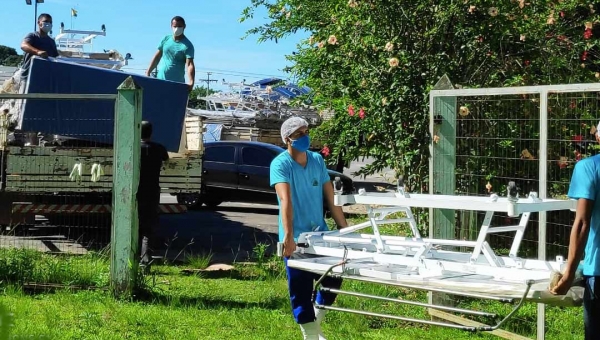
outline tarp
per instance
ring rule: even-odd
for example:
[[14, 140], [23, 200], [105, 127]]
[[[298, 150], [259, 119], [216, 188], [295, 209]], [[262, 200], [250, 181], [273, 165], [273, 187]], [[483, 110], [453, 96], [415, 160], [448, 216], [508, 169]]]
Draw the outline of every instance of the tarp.
[[220, 141], [221, 139], [221, 134], [223, 126], [223, 124], [205, 124], [205, 132], [203, 135], [203, 142], [211, 142]]
[[[34, 58], [31, 66], [26, 93], [109, 94], [117, 94], [117, 88], [127, 77], [132, 76], [137, 84], [143, 89], [142, 119], [150, 121], [153, 126], [153, 141], [163, 144], [168, 151], [177, 152], [180, 144], [188, 98], [187, 84], [161, 80], [125, 72], [66, 62], [51, 58], [47, 59]], [[112, 143], [114, 127], [115, 102], [104, 100], [27, 100], [19, 122], [20, 130], [67, 136], [102, 143]]]

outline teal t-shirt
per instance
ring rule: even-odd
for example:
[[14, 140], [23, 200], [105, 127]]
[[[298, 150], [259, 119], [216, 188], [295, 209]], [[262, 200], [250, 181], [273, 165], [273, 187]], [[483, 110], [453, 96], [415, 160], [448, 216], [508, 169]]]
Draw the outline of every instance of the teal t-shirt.
[[190, 41], [185, 36], [177, 42], [172, 35], [168, 35], [163, 38], [158, 47], [159, 50], [162, 51], [162, 57], [157, 68], [157, 78], [160, 79], [178, 82], [185, 83], [186, 59], [194, 59], [194, 47]]
[[[274, 186], [279, 183], [288, 183], [290, 187], [293, 212], [293, 226], [294, 240], [297, 241], [300, 234], [305, 232], [320, 231], [326, 231], [328, 228], [324, 219], [323, 204], [323, 185], [330, 181], [329, 175], [323, 159], [318, 153], [307, 151], [307, 163], [304, 168], [292, 158], [289, 152], [285, 151], [276, 157], [272, 162], [270, 166], [270, 185]], [[279, 215], [279, 240], [283, 241], [284, 235], [284, 231], [281, 212]], [[279, 205], [281, 203], [278, 196]]]
[[585, 199], [594, 201], [594, 205], [591, 218], [591, 222], [588, 239], [585, 248], [585, 252], [583, 264], [583, 274], [587, 276], [600, 276], [600, 189], [598, 186], [600, 183], [600, 154], [580, 160], [575, 166], [568, 193], [568, 197], [572, 199]]

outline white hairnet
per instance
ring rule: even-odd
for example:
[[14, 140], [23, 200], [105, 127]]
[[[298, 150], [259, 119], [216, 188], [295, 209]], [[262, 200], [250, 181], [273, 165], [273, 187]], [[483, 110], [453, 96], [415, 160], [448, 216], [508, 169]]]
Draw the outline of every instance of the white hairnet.
[[308, 123], [305, 119], [298, 117], [292, 117], [284, 121], [284, 122], [281, 127], [281, 136], [284, 143], [286, 142], [286, 138], [287, 138], [300, 128], [303, 127], [308, 127]]

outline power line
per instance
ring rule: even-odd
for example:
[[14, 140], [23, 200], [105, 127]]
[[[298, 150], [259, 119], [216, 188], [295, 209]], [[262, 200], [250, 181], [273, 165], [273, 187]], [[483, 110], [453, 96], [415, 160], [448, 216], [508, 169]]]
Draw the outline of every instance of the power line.
[[[266, 74], [246, 72], [241, 71], [227, 70], [212, 69], [202, 68], [195, 68], [198, 70], [202, 70], [207, 72], [211, 72], [213, 74], [223, 75], [236, 76], [255, 76], [254, 78], [258, 79], [260, 77], [270, 77], [287, 79], [289, 76], [278, 75]], [[123, 67], [122, 69], [128, 70], [132, 70], [145, 71], [147, 68], [129, 67]]]
[[[199, 79], [199, 81], [208, 83], [207, 84], [206, 94], [207, 98], [210, 94], [210, 82], [217, 82], [217, 80], [215, 79], [210, 79], [211, 72], [207, 72], [207, 79]], [[207, 108], [205, 109], [209, 109], [208, 106], [208, 101], [207, 104]]]

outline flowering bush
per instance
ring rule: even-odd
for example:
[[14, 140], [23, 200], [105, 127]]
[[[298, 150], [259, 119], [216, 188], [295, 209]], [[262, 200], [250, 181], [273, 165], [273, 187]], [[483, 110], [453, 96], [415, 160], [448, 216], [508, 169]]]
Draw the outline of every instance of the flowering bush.
[[412, 180], [412, 188], [418, 190], [426, 179], [429, 152], [427, 147], [434, 136], [428, 136], [428, 92], [445, 73], [456, 84], [467, 87], [514, 86], [597, 81], [597, 38], [600, 34], [597, 7], [576, 0], [534, 1], [516, 0], [495, 2], [478, 0], [451, 1], [447, 0], [432, 1], [344, 0], [251, 0], [250, 6], [244, 10], [242, 20], [251, 18], [256, 8], [267, 8], [270, 21], [247, 32], [259, 36], [259, 41], [276, 40], [299, 31], [308, 31], [312, 36], [300, 43], [296, 52], [288, 57], [294, 65], [288, 70], [317, 92], [312, 101], [323, 109], [334, 110], [336, 115], [315, 131], [319, 138], [325, 138], [330, 162], [334, 162], [341, 153], [347, 161], [363, 155], [371, 156], [376, 160], [361, 170], [361, 174], [370, 174], [389, 166]]

